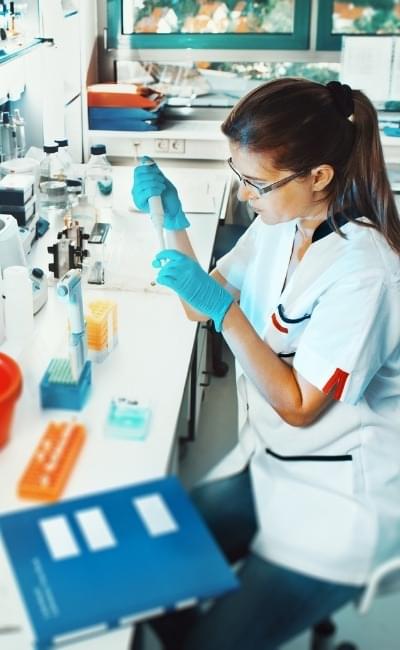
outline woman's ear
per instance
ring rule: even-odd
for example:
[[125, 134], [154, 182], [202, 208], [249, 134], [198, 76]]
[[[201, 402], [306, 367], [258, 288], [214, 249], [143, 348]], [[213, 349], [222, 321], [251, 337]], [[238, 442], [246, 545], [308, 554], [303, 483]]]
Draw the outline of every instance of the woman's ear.
[[332, 180], [334, 176], [334, 170], [332, 166], [327, 164], [323, 164], [311, 170], [312, 184], [312, 191], [319, 192], [325, 190]]

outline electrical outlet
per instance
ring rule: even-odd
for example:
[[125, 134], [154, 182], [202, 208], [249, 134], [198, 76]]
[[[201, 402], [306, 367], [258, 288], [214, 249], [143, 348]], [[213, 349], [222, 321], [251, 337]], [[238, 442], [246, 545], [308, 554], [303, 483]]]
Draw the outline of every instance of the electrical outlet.
[[170, 141], [170, 151], [176, 153], [181, 153], [181, 154], [185, 153], [185, 140], [181, 139], [173, 139], [171, 140]]
[[161, 152], [165, 153], [169, 151], [170, 147], [169, 148], [170, 143], [168, 139], [155, 139], [155, 151], [157, 152]]

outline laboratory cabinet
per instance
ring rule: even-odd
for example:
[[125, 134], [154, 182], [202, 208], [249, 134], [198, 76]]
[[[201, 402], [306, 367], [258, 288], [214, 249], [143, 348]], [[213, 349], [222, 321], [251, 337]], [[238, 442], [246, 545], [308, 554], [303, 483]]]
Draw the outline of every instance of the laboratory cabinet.
[[6, 54], [0, 57], [0, 103], [11, 110], [18, 108], [25, 119], [27, 149], [31, 146], [41, 147], [44, 142], [51, 142], [54, 138], [67, 137], [73, 159], [77, 162], [82, 162], [85, 148], [87, 125], [86, 93], [82, 91], [86, 84], [97, 78], [97, 0], [41, 0], [27, 3], [27, 31], [29, 35], [24, 46], [11, 48]]

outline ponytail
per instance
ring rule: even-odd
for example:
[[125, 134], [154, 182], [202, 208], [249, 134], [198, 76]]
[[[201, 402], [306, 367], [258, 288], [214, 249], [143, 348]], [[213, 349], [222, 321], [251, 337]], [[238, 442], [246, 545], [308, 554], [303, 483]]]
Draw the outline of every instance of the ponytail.
[[348, 161], [343, 170], [343, 179], [339, 180], [332, 205], [333, 214], [341, 211], [347, 207], [354, 206], [358, 213], [367, 217], [371, 223], [359, 222], [359, 224], [376, 228], [385, 238], [394, 251], [400, 254], [400, 222], [398, 212], [387, 174], [380, 137], [376, 111], [367, 97], [361, 91], [353, 90], [354, 110], [353, 120], [354, 130], [354, 141], [352, 151]]

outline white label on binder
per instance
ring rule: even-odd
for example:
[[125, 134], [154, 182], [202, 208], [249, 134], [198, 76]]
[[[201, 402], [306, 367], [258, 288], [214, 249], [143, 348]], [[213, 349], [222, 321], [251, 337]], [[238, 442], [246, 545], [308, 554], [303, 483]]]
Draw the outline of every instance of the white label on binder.
[[160, 494], [153, 494], [133, 499], [133, 503], [150, 536], [156, 536], [176, 532], [179, 527], [166, 503]]
[[105, 517], [103, 511], [99, 508], [89, 508], [91, 509], [80, 510], [75, 513], [75, 517], [87, 544], [91, 551], [97, 551], [112, 547], [117, 545], [117, 542], [108, 522]]
[[65, 516], [60, 516], [62, 515], [39, 520], [39, 525], [51, 556], [55, 560], [59, 560], [80, 555], [80, 549], [69, 524]]

